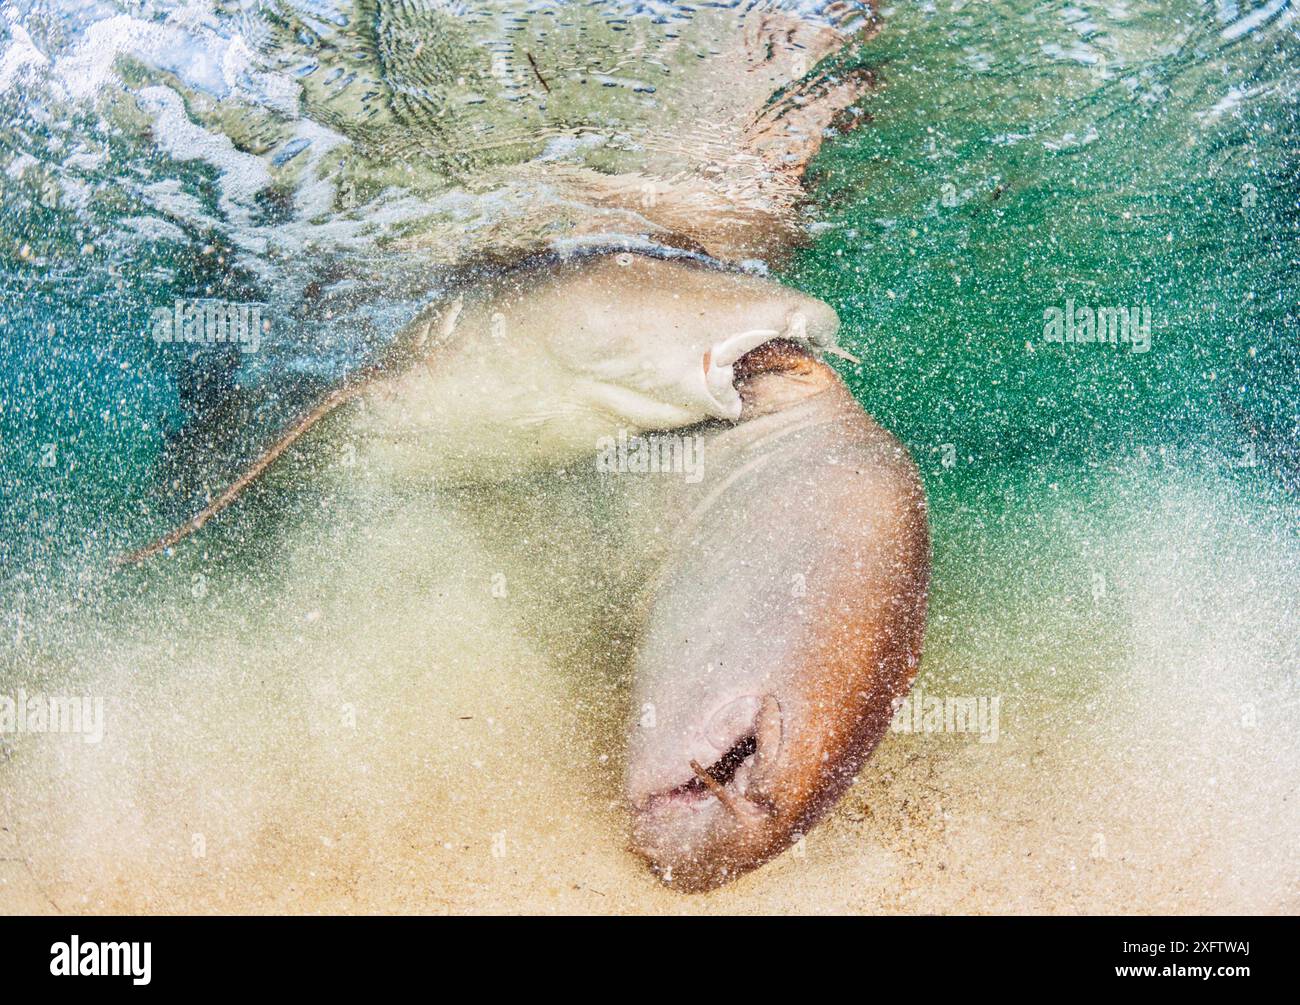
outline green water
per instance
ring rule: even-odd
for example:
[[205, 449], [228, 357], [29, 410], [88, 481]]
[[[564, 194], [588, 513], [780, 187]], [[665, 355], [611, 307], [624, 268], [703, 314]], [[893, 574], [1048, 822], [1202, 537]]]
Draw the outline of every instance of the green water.
[[[1153, 575], [1178, 577], [1178, 556], [1207, 545], [1177, 541], [1165, 494], [1177, 482], [1175, 511], [1193, 510], [1220, 541], [1218, 615], [1266, 636], [1272, 629], [1227, 595], [1241, 558], [1227, 559], [1230, 522], [1244, 522], [1254, 563], [1268, 564], [1271, 534], [1296, 530], [1297, 387], [1300, 376], [1300, 114], [1294, 25], [1227, 40], [1213, 8], [1198, 4], [973, 4], [892, 8], [883, 34], [852, 57], [877, 74], [881, 85], [867, 103], [871, 124], [830, 144], [814, 166], [813, 217], [822, 231], [791, 272], [791, 280], [836, 305], [862, 366], [844, 370], [865, 406], [908, 445], [922, 470], [930, 494], [935, 563], [927, 664], [934, 682], [1041, 693], [1043, 667], [1060, 668], [1054, 690], [1091, 684], [1094, 694], [1142, 649], [1142, 636], [1163, 618], [1178, 619], [1178, 603], [1154, 618], [1143, 611]], [[1069, 300], [1095, 306], [1150, 306], [1151, 346], [1046, 342], [1044, 314]], [[1261, 600], [1296, 580], [1286, 561], [1260, 584]], [[1136, 573], [1131, 552], [1146, 547], [1154, 556]], [[1279, 518], [1266, 531], [1261, 514]]]
[[[994, 4], [947, 5], [929, 14], [909, 4], [888, 11], [888, 29], [858, 56], [883, 82], [869, 102], [872, 124], [831, 145], [816, 165], [815, 216], [826, 229], [800, 262], [793, 279], [838, 306], [855, 349], [868, 361], [852, 377], [870, 409], [909, 443], [936, 488], [1004, 468], [1103, 463], [1145, 447], [1226, 468], [1254, 454], [1260, 464], [1240, 470], [1295, 478], [1296, 393], [1300, 359], [1300, 162], [1295, 27], [1228, 41], [1206, 4]], [[1069, 299], [1096, 306], [1150, 305], [1151, 349], [1137, 354], [1127, 345], [1045, 343], [1044, 311]], [[1230, 95], [1245, 97], [1216, 113]], [[945, 468], [942, 444], [953, 445]]]

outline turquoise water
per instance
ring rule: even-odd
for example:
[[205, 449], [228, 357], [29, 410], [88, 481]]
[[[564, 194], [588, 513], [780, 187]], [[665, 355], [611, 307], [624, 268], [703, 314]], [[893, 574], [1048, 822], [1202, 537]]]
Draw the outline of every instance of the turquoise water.
[[[955, 476], [1050, 462], [1097, 463], [1144, 447], [1195, 454], [1196, 462], [1231, 467], [1254, 453], [1260, 464], [1239, 471], [1296, 481], [1296, 396], [1300, 357], [1300, 183], [1297, 37], [1292, 8], [1284, 7], [1252, 32], [1244, 19], [1265, 9], [1193, 3], [898, 5], [887, 13], [888, 30], [860, 54], [883, 83], [870, 102], [871, 125], [832, 145], [816, 166], [815, 218], [824, 231], [794, 277], [838, 306], [867, 364], [854, 377], [879, 418], [904, 436], [927, 468], [942, 472], [941, 443], [955, 445]], [[1079, 305], [1148, 305], [1152, 320], [1150, 350], [1139, 354], [1126, 345], [1051, 344], [1044, 340], [1044, 311], [1071, 298]]]
[[[871, 125], [833, 144], [816, 163], [815, 217], [823, 231], [794, 271], [792, 280], [834, 303], [865, 366], [846, 372], [868, 408], [908, 444], [925, 474], [932, 507], [936, 561], [930, 656], [941, 675], [972, 675], [988, 688], [1004, 687], [1008, 645], [1059, 663], [1061, 653], [1042, 639], [1073, 637], [1073, 680], [1112, 680], [1150, 622], [1137, 612], [1154, 576], [1175, 575], [1181, 547], [1172, 543], [1145, 580], [1125, 567], [1135, 543], [1159, 540], [1168, 506], [1162, 486], [1181, 477], [1233, 486], [1234, 495], [1196, 499], [1206, 528], [1241, 521], [1257, 536], [1252, 564], [1277, 554], [1278, 542], [1251, 511], [1276, 515], [1280, 534], [1295, 543], [1300, 359], [1300, 182], [1297, 35], [1293, 9], [1201, 4], [972, 4], [893, 8], [886, 31], [858, 56], [882, 81], [870, 103]], [[1150, 306], [1150, 350], [1134, 353], [1131, 345], [1048, 343], [1044, 337], [1044, 311], [1076, 304]], [[1223, 615], [1266, 636], [1272, 629], [1244, 597], [1241, 610]], [[1257, 590], [1292, 592], [1298, 571], [1288, 562]], [[1118, 608], [1088, 609], [1091, 582], [1105, 582]], [[1218, 602], [1229, 608], [1232, 571], [1224, 564]], [[1110, 475], [1138, 472], [1118, 493]], [[1165, 613], [1174, 620], [1185, 596]]]

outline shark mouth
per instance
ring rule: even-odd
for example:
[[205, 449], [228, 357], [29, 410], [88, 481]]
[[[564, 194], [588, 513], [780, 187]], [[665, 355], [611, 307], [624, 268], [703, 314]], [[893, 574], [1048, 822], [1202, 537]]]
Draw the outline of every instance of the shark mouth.
[[761, 369], [785, 368], [772, 365], [779, 357], [761, 351], [767, 347], [777, 345], [786, 347], [786, 354], [795, 351], [807, 358], [816, 358], [816, 354], [828, 354], [857, 363], [858, 359], [838, 346], [831, 335], [810, 333], [806, 318], [797, 312], [790, 319], [784, 332], [773, 329], [755, 329], [731, 335], [705, 352], [701, 363], [705, 392], [715, 408], [718, 417], [737, 421], [742, 414], [743, 402], [737, 382]]
[[690, 762], [694, 775], [690, 780], [654, 798], [671, 800], [700, 801], [719, 796], [735, 779], [741, 768], [751, 762], [757, 750], [757, 736], [752, 732], [740, 738], [719, 758], [707, 767], [701, 767], [697, 761]]
[[641, 800], [637, 809], [645, 813], [675, 809], [702, 810], [714, 801], [742, 817], [765, 816], [770, 813], [769, 800], [762, 793], [761, 779], [767, 766], [774, 762], [781, 743], [782, 727], [780, 706], [775, 697], [770, 695], [760, 701], [745, 716], [746, 720], [720, 754], [705, 766], [695, 759], [688, 760], [691, 775], [679, 784], [651, 793]]

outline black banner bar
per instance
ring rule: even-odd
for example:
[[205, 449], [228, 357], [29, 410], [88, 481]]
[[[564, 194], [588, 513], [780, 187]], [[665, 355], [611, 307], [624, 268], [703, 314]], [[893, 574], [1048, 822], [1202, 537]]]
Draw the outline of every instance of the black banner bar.
[[972, 978], [986, 991], [1155, 983], [1182, 989], [1192, 983], [1224, 989], [1224, 982], [1285, 979], [1293, 973], [1296, 918], [881, 918], [541, 919], [519, 918], [38, 917], [0, 919], [0, 956], [8, 988], [49, 990], [72, 979], [83, 993], [114, 985], [129, 989], [326, 991], [369, 990], [397, 980], [462, 978], [476, 971], [495, 987], [514, 978], [569, 972], [574, 978], [613, 966], [652, 981], [656, 971], [672, 985], [684, 980], [693, 998], [715, 981], [742, 979], [746, 985], [766, 971], [818, 963], [846, 967], [841, 978], [866, 981], [885, 972], [919, 979], [927, 993], [947, 987], [970, 989]]

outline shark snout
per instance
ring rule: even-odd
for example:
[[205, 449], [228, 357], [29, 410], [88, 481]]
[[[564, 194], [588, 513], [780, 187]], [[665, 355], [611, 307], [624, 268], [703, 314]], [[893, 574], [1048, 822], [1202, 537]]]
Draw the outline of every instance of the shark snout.
[[776, 794], [784, 791], [780, 776], [783, 721], [780, 701], [775, 694], [750, 694], [731, 699], [700, 718], [696, 727], [653, 754], [647, 749], [644, 761], [630, 764], [628, 794], [631, 805], [633, 845], [665, 883], [684, 891], [707, 890], [755, 867], [786, 847], [792, 841]]

